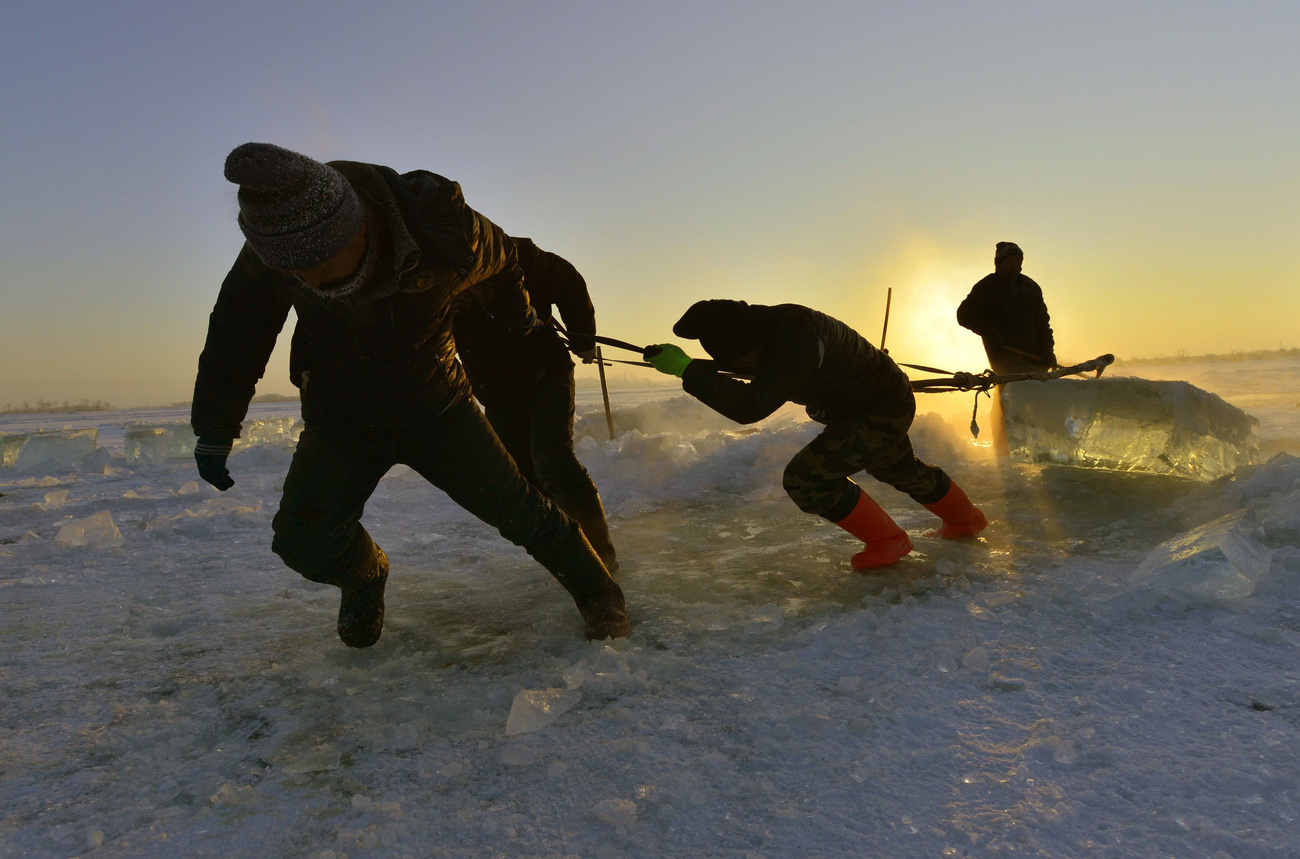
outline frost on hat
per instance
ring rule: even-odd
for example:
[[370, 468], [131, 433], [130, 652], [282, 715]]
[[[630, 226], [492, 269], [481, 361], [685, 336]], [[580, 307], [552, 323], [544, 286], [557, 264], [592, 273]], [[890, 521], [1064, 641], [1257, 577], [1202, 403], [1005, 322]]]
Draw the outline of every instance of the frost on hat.
[[268, 143], [247, 143], [233, 149], [225, 161], [224, 178], [239, 185], [240, 226], [249, 244], [266, 265], [279, 270], [305, 269], [324, 262], [347, 247], [364, 223], [364, 209], [355, 191], [338, 170], [298, 153]]
[[674, 334], [680, 337], [698, 339], [703, 347], [715, 360], [725, 362], [742, 356], [759, 344], [765, 334], [768, 321], [763, 311], [769, 308], [748, 305], [745, 301], [716, 299], [700, 301], [691, 306], [673, 327]]
[[996, 243], [995, 250], [995, 262], [1011, 256], [1023, 256], [1022, 250], [1016, 243], [1012, 242], [1001, 241]]

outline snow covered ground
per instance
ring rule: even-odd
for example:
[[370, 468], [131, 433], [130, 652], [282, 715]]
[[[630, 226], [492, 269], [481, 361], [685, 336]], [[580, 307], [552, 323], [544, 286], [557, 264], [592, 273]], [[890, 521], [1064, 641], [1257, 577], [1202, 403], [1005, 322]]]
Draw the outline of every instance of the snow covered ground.
[[[1065, 856], [1300, 857], [1300, 458], [1300, 361], [1114, 368], [1151, 378], [1189, 378], [1258, 416], [1266, 461], [1219, 483], [999, 464], [966, 442], [967, 395], [921, 395], [921, 406], [955, 416], [920, 418], [914, 436], [921, 455], [946, 467], [994, 522], [981, 540], [952, 544], [924, 534], [937, 520], [897, 491], [861, 479], [914, 537], [918, 550], [883, 576], [851, 571], [852, 539], [827, 523], [799, 513], [779, 488], [782, 465], [817, 429], [787, 409], [753, 432], [737, 428], [665, 390], [614, 392], [620, 438], [607, 442], [601, 414], [579, 448], [609, 507], [635, 634], [615, 644], [583, 642], [579, 615], [558, 585], [526, 556], [401, 467], [382, 481], [364, 521], [392, 559], [386, 633], [374, 649], [349, 651], [334, 636], [337, 591], [303, 581], [269, 552], [270, 526], [291, 449], [268, 444], [237, 452], [229, 463], [237, 485], [224, 495], [198, 482], [190, 463], [131, 467], [121, 455], [125, 423], [184, 419], [183, 410], [0, 418], [0, 432], [96, 425], [106, 452], [57, 472], [0, 472], [0, 856], [385, 856], [516, 857]], [[1234, 595], [1133, 574], [1162, 542], [1244, 508], [1243, 537], [1265, 560], [1245, 573], [1212, 556], [1181, 571], [1193, 586], [1236, 575]], [[292, 403], [254, 406], [257, 418], [294, 414]], [[584, 391], [580, 413], [597, 409], [598, 397]]]

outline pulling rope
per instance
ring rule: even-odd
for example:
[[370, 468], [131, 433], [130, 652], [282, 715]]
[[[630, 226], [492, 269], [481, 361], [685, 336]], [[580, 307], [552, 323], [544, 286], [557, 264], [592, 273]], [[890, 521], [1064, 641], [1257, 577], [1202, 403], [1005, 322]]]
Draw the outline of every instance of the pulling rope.
[[[1105, 354], [1094, 359], [1051, 371], [996, 374], [990, 369], [978, 374], [963, 372], [947, 374], [946, 378], [916, 380], [911, 382], [912, 390], [920, 392], [975, 391], [986, 392], [995, 386], [1012, 382], [1030, 380], [1045, 381], [1092, 372], [1099, 378], [1105, 368], [1115, 361], [1113, 354]], [[943, 372], [945, 371], [904, 364], [929, 372]]]
[[[927, 366], [899, 362], [899, 366], [931, 373], [941, 374], [941, 378], [915, 380], [910, 382], [913, 392], [936, 393], [959, 391], [976, 393], [970, 428], [973, 436], [978, 437], [979, 431], [977, 420], [979, 395], [990, 396], [989, 391], [996, 386], [1019, 381], [1048, 381], [1072, 375], [1083, 375], [1090, 372], [1095, 373], [1094, 378], [1099, 378], [1106, 367], [1115, 361], [1114, 354], [1104, 354], [1088, 361], [1050, 371], [997, 374], [990, 369], [980, 373], [952, 372]], [[645, 349], [628, 342], [593, 334], [595, 342], [643, 354]], [[653, 366], [645, 361], [630, 361], [602, 358], [597, 355], [602, 367], [607, 363], [617, 363], [638, 366]], [[892, 295], [892, 288], [887, 299], [885, 328], [882, 332], [882, 343], [887, 332], [889, 305]], [[550, 322], [567, 335], [563, 328], [552, 318]], [[742, 378], [747, 378], [745, 374], [735, 373]]]
[[[1048, 381], [1071, 375], [1081, 375], [1095, 371], [1095, 378], [1099, 378], [1105, 368], [1115, 361], [1113, 354], [1105, 354], [1089, 361], [1051, 371], [1004, 374], [999, 375], [990, 370], [977, 374], [962, 372], [947, 374], [948, 378], [927, 379], [911, 381], [913, 391], [931, 393], [958, 391], [976, 391], [970, 426], [972, 437], [978, 438], [980, 431], [977, 418], [980, 395], [991, 396], [989, 392], [993, 387], [1011, 382], [1031, 380]], [[915, 367], [930, 372], [945, 372], [906, 364], [901, 366]]]

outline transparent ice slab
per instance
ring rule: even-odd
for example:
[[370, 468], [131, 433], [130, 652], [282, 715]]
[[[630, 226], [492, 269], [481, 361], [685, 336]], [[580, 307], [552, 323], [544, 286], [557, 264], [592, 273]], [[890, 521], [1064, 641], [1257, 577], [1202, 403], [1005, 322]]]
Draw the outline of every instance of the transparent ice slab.
[[1208, 481], [1232, 473], [1237, 467], [1254, 463], [1258, 455], [1257, 420], [1221, 398], [1183, 381], [1154, 381], [1132, 378], [1012, 382], [1004, 386], [1001, 394], [1007, 440], [1012, 459], [1023, 462], [1175, 475]]
[[1262, 531], [1252, 510], [1243, 509], [1196, 528], [1160, 545], [1148, 555], [1129, 579], [1130, 585], [1153, 589], [1191, 603], [1244, 598], [1252, 594], [1260, 578], [1270, 571], [1273, 553], [1261, 540]]
[[98, 428], [85, 428], [73, 430], [40, 431], [28, 433], [6, 435], [0, 438], [0, 463], [4, 467], [28, 472], [37, 468], [65, 468], [97, 450], [98, 444]]
[[164, 424], [134, 424], [127, 427], [124, 436], [124, 446], [128, 464], [160, 465], [170, 461], [192, 458], [196, 439], [191, 426], [186, 421]]
[[0, 435], [0, 468], [12, 468], [16, 465], [18, 454], [28, 437], [29, 433], [5, 433]]

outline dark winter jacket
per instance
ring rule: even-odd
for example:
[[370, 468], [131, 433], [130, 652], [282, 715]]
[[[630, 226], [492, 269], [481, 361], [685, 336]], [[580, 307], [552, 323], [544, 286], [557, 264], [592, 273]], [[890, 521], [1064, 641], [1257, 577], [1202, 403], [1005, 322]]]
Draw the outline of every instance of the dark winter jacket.
[[235, 438], [290, 308], [297, 314], [290, 361], [291, 381], [301, 389], [304, 420], [349, 429], [411, 426], [439, 413], [458, 396], [468, 394], [468, 382], [455, 358], [451, 327], [453, 300], [470, 287], [484, 294], [484, 303], [517, 328], [535, 325], [512, 242], [496, 225], [467, 206], [457, 183], [423, 170], [399, 175], [388, 167], [350, 162], [331, 162], [355, 188], [369, 211], [372, 241], [376, 241], [386, 289], [360, 291], [347, 299], [327, 299], [288, 273], [268, 268], [246, 244], [223, 284], [210, 320], [207, 342], [201, 355], [192, 409], [192, 424], [197, 435], [217, 439]]
[[709, 360], [693, 360], [683, 374], [683, 390], [737, 423], [753, 423], [773, 413], [787, 401], [804, 405], [810, 418], [827, 424], [867, 414], [886, 415], [909, 413], [916, 407], [909, 380], [895, 362], [843, 322], [804, 306], [789, 304], [773, 306], [773, 321], [763, 336], [760, 362], [751, 382], [720, 373], [718, 364]]
[[[567, 373], [574, 363], [556, 329], [547, 324], [522, 335], [508, 330], [490, 311], [479, 294], [467, 291], [458, 302], [454, 330], [457, 349], [478, 398], [486, 404], [518, 396], [529, 389], [546, 369]], [[581, 352], [594, 348], [595, 314], [584, 279], [573, 265], [558, 255], [542, 250], [528, 238], [514, 238], [525, 286], [538, 320], [548, 320], [557, 310], [574, 351]]]
[[982, 336], [991, 369], [998, 373], [1031, 372], [1045, 371], [1055, 364], [1054, 338], [1041, 289], [1030, 277], [1014, 272], [994, 272], [977, 283], [956, 311], [958, 324]]

